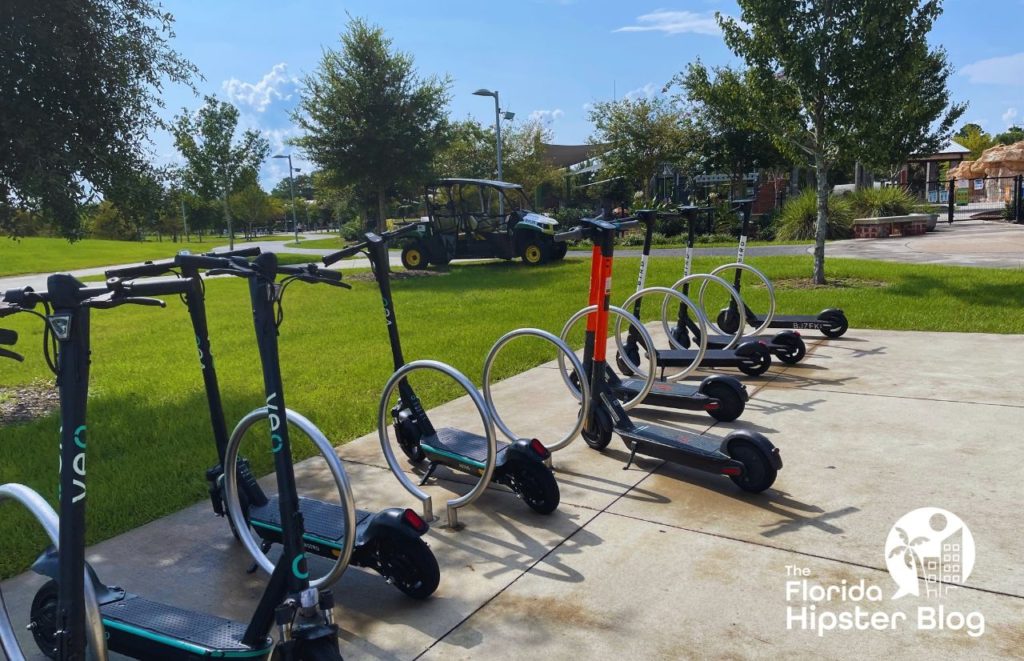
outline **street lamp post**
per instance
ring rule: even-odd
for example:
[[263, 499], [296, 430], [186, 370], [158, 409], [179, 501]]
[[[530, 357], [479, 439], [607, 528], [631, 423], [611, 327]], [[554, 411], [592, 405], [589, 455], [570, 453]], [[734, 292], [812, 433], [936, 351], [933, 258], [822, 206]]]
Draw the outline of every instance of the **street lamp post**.
[[290, 153], [286, 155], [282, 154], [274, 155], [273, 158], [287, 158], [288, 162], [291, 204], [292, 210], [293, 228], [296, 243], [299, 243], [299, 238], [296, 214], [294, 187], [293, 169], [291, 155]]
[[[500, 108], [499, 93], [497, 90], [492, 91], [482, 88], [473, 92], [474, 95], [494, 98], [495, 114], [496, 144], [497, 178], [499, 181], [503, 180], [502, 165], [502, 151], [501, 128], [500, 122], [502, 115]], [[504, 216], [503, 203], [503, 196], [499, 194], [499, 213]], [[510, 120], [514, 117], [514, 113], [510, 112], [505, 112], [505, 118]]]

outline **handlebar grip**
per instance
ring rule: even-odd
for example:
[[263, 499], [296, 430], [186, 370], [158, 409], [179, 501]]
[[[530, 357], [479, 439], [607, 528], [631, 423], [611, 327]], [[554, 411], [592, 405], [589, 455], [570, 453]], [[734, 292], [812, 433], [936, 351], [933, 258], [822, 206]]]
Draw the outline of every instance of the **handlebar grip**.
[[21, 308], [16, 306], [0, 305], [0, 318], [8, 316], [21, 312], [22, 310]]
[[[31, 308], [41, 301], [40, 296], [30, 286], [18, 289], [12, 289], [6, 290], [3, 297], [3, 301], [19, 307]], [[21, 310], [13, 308], [6, 314], [12, 314]]]
[[336, 252], [323, 257], [322, 261], [325, 266], [329, 266], [341, 260], [356, 254], [365, 248], [367, 244], [365, 241], [352, 244]]
[[231, 251], [213, 252], [204, 253], [203, 256], [212, 257], [220, 257], [224, 258], [231, 257], [258, 257], [261, 253], [261, 249], [257, 246], [253, 246], [255, 247], [243, 248]]
[[179, 254], [175, 258], [175, 262], [178, 266], [202, 269], [232, 268], [232, 262], [228, 258], [217, 256]]
[[177, 278], [151, 281], [136, 281], [116, 283], [116, 289], [129, 297], [152, 297], [179, 294], [187, 292], [192, 285], [192, 278]]
[[569, 231], [555, 234], [553, 238], [554, 242], [565, 242], [571, 240], [583, 239], [583, 232], [581, 228], [577, 227]]
[[620, 221], [617, 221], [614, 223], [617, 227], [617, 229], [622, 230], [628, 229], [634, 227], [638, 225], [640, 221], [634, 218], [630, 218], [628, 219], [624, 219]]
[[174, 268], [175, 264], [173, 260], [165, 260], [157, 262], [149, 262], [139, 265], [113, 269], [109, 269], [104, 272], [106, 277], [111, 278], [132, 279], [142, 277], [151, 277], [163, 275], [169, 272]]
[[7, 329], [0, 329], [0, 344], [5, 345], [12, 346], [16, 344], [18, 339], [18, 334], [16, 331]]

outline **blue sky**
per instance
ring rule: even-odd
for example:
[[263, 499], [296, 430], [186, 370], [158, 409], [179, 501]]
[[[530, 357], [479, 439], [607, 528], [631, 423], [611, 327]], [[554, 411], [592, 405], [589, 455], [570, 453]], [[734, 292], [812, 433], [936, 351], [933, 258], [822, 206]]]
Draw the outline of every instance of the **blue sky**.
[[[316, 69], [323, 47], [337, 48], [349, 14], [382, 25], [396, 47], [413, 54], [420, 75], [450, 75], [453, 80], [451, 110], [453, 117], [473, 116], [484, 122], [493, 122], [493, 100], [470, 94], [481, 86], [500, 90], [502, 107], [522, 117], [535, 114], [550, 123], [557, 143], [583, 143], [592, 130], [586, 118], [586, 104], [615, 97], [656, 94], [673, 75], [698, 56], [709, 65], [737, 63], [715, 27], [714, 12], [737, 15], [733, 2], [709, 0], [587, 0], [425, 1], [375, 0], [315, 1], [165, 0], [165, 8], [176, 17], [174, 47], [198, 66], [206, 80], [197, 82], [200, 94], [214, 94], [238, 105], [244, 125], [266, 132], [276, 153], [287, 148], [283, 142], [295, 133], [287, 114], [297, 103], [297, 78]], [[997, 133], [1013, 123], [1024, 124], [1024, 44], [1020, 39], [1024, 0], [945, 0], [945, 11], [932, 34], [932, 42], [945, 47], [956, 70], [950, 84], [954, 99], [970, 103], [965, 118]], [[164, 93], [168, 117], [201, 103], [186, 89], [170, 88]], [[175, 160], [173, 145], [165, 134], [155, 136], [156, 158], [161, 161]], [[282, 160], [269, 160], [261, 177], [268, 186], [287, 173]]]

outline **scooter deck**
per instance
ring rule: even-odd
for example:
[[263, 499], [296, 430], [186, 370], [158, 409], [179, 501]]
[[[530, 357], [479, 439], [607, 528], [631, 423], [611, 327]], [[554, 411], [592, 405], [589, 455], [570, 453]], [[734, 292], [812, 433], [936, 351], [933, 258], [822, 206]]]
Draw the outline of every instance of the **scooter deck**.
[[268, 637], [261, 647], [250, 647], [241, 642], [246, 630], [245, 624], [212, 615], [183, 609], [153, 601], [127, 593], [123, 599], [101, 605], [101, 617], [110, 637], [111, 648], [116, 651], [124, 646], [119, 644], [120, 632], [181, 650], [190, 654], [220, 658], [254, 658], [268, 655], [273, 643]]
[[[656, 381], [643, 401], [654, 405], [675, 407], [696, 410], [704, 410], [706, 405], [714, 400], [701, 392], [697, 387], [689, 384], [660, 382]], [[642, 390], [645, 380], [637, 378], [625, 378], [611, 388], [620, 398], [629, 399], [635, 396]]]
[[[750, 358], [739, 356], [735, 350], [717, 349], [707, 349], [700, 364], [704, 367], [731, 367], [752, 362]], [[656, 359], [658, 367], [685, 367], [691, 364], [696, 357], [698, 351], [690, 349], [684, 350], [658, 350]]]
[[[335, 549], [341, 549], [345, 534], [344, 511], [340, 505], [309, 498], [299, 497], [299, 509], [303, 516], [305, 532], [303, 537], [308, 541], [313, 541]], [[249, 512], [250, 522], [253, 527], [272, 531], [280, 536], [282, 529], [277, 495], [268, 497], [267, 504], [258, 507], [252, 506]], [[373, 513], [357, 508], [356, 513], [357, 527]]]
[[664, 427], [644, 424], [615, 428], [615, 433], [621, 436], [629, 444], [634, 442], [637, 446], [637, 453], [680, 462], [684, 464], [692, 464], [694, 458], [699, 465], [709, 461], [715, 464], [729, 460], [729, 456], [720, 449], [723, 441]]
[[[420, 444], [424, 451], [448, 457], [456, 461], [472, 464], [479, 468], [484, 468], [487, 460], [487, 438], [474, 433], [452, 428], [443, 428], [435, 430], [436, 436], [421, 439]], [[499, 440], [496, 443], [496, 464], [501, 464], [507, 451], [509, 444]]]

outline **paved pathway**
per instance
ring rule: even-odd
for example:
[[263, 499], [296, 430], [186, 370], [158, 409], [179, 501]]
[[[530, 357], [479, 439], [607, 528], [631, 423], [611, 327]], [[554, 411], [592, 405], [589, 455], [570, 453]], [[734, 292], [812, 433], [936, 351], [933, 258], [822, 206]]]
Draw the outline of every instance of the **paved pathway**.
[[[843, 339], [830, 341], [808, 334], [812, 347], [805, 362], [746, 381], [753, 396], [741, 421], [713, 426], [709, 417], [650, 407], [634, 408], [635, 417], [720, 436], [735, 428], [752, 428], [769, 436], [781, 449], [785, 464], [774, 487], [758, 497], [741, 492], [728, 480], [645, 458], [623, 471], [627, 451], [617, 438], [601, 453], [578, 440], [553, 458], [563, 500], [556, 514], [539, 516], [502, 488], [492, 489], [459, 516], [466, 528], [454, 532], [435, 520], [427, 536], [443, 572], [439, 591], [427, 602], [412, 602], [367, 570], [349, 569], [335, 590], [345, 659], [693, 659], [822, 658], [979, 659], [1020, 658], [1024, 612], [1024, 573], [1019, 468], [1024, 462], [1024, 445], [1015, 441], [1024, 422], [1024, 360], [1018, 350], [1022, 336], [851, 330]], [[249, 562], [220, 519], [203, 502], [92, 547], [88, 556], [102, 577], [158, 600], [243, 619], [249, 617], [266, 577], [244, 573]], [[892, 526], [910, 509], [937, 506], [963, 517], [977, 545], [977, 561], [965, 585], [939, 599], [925, 596], [891, 600], [897, 586], [886, 571], [886, 538]], [[520, 434], [550, 438], [568, 428], [576, 410], [551, 363], [495, 384], [493, 396], [505, 420]], [[417, 506], [385, 467], [375, 433], [340, 447], [360, 507]], [[786, 618], [852, 611], [856, 608], [897, 624], [894, 629], [816, 632]], [[3, 583], [6, 600], [23, 639], [26, 610], [40, 579], [27, 573]], [[815, 601], [800, 588], [804, 575], [809, 586], [877, 586], [881, 598]], [[445, 500], [468, 490], [467, 477], [441, 469], [429, 487], [436, 513], [444, 516]], [[465, 396], [430, 412], [435, 424], [476, 428], [478, 416]], [[306, 460], [297, 466], [302, 493], [326, 496], [331, 488], [320, 463]], [[917, 621], [939, 607], [958, 629], [920, 630]], [[953, 613], [980, 613], [985, 633], [972, 637]], [[197, 482], [205, 465], [199, 457], [194, 467]]]

